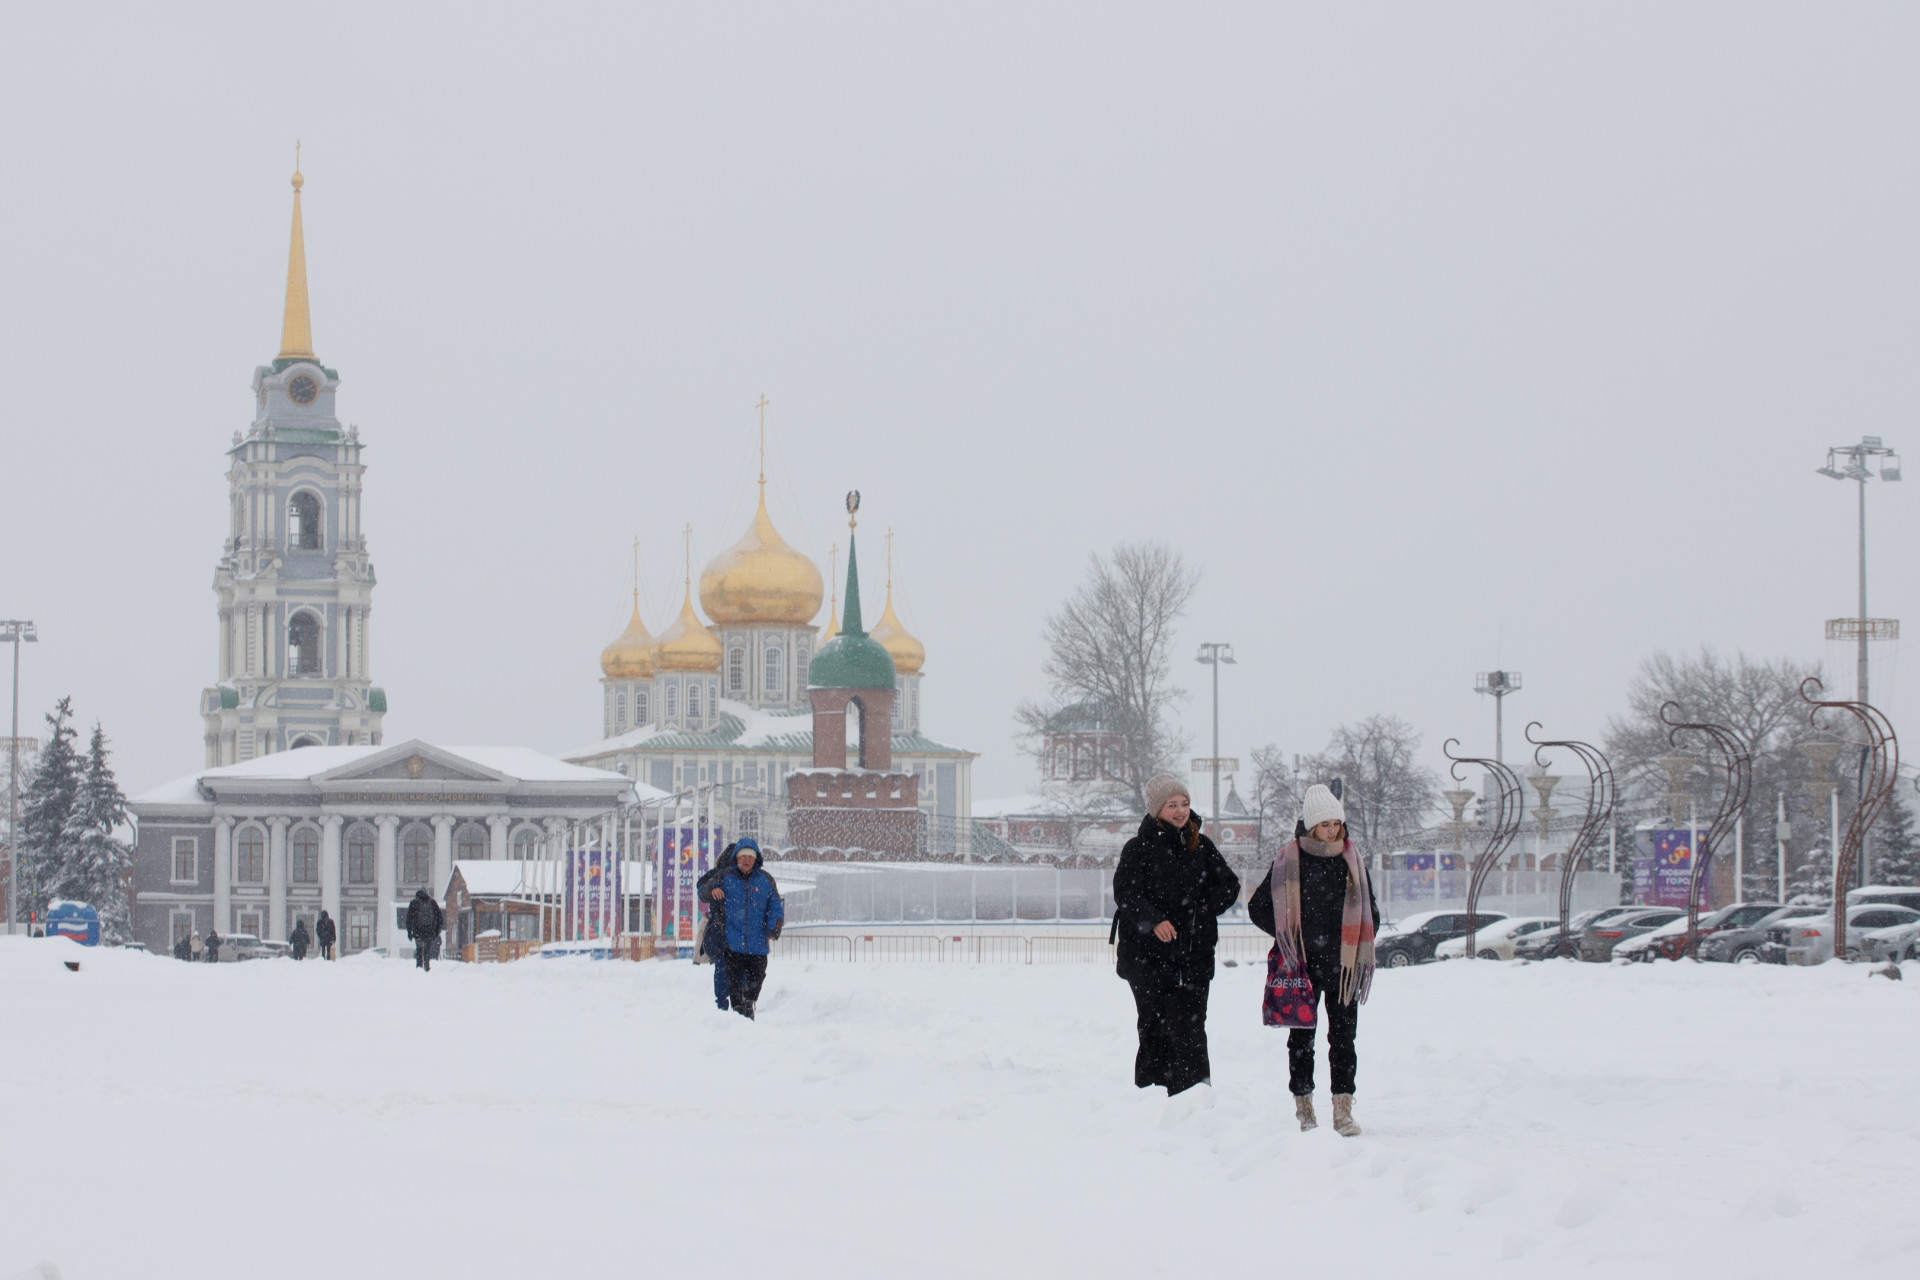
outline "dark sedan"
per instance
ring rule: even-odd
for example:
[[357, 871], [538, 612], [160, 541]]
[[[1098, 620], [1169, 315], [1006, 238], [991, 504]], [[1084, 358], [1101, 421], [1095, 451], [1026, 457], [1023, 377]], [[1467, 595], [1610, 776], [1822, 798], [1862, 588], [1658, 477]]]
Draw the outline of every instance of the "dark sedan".
[[[1557, 957], [1560, 953], [1560, 928], [1556, 925], [1516, 941], [1515, 958], [1536, 960]], [[1571, 916], [1569, 924], [1574, 944], [1573, 953], [1577, 956], [1580, 939], [1591, 928], [1640, 909], [1633, 906], [1616, 906], [1587, 910]]]
[[1578, 953], [1581, 960], [1591, 962], [1604, 962], [1611, 959], [1614, 947], [1626, 939], [1640, 936], [1683, 916], [1685, 912], [1674, 908], [1639, 908], [1606, 921], [1589, 929], [1579, 940]]
[[[1758, 927], [1763, 920], [1768, 920], [1784, 909], [1780, 903], [1737, 903], [1717, 910], [1699, 918], [1696, 936], [1703, 940], [1701, 955], [1704, 959], [1704, 940], [1723, 931]], [[1677, 930], [1662, 930], [1658, 936], [1641, 945], [1645, 948], [1636, 958], [1648, 961], [1659, 959], [1678, 960], [1685, 954], [1689, 936], [1684, 927]]]
[[1744, 927], [1725, 928], [1702, 940], [1697, 953], [1700, 960], [1707, 961], [1749, 964], [1762, 962], [1761, 952], [1767, 939], [1767, 930], [1780, 920], [1817, 913], [1820, 907], [1802, 904], [1793, 906], [1779, 906], [1760, 919]]
[[[1404, 967], [1431, 961], [1440, 942], [1467, 934], [1472, 918], [1466, 911], [1443, 911], [1416, 913], [1383, 930], [1375, 939], [1377, 966], [1388, 968]], [[1508, 917], [1504, 912], [1482, 911], [1477, 914], [1479, 928]]]

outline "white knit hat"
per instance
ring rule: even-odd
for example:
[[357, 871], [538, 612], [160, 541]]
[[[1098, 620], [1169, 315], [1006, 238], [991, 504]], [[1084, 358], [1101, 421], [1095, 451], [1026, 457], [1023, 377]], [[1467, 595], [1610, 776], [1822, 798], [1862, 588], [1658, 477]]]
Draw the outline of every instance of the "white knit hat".
[[1302, 806], [1301, 820], [1310, 833], [1319, 823], [1331, 820], [1345, 822], [1344, 808], [1342, 803], [1325, 784], [1315, 784], [1306, 791]]

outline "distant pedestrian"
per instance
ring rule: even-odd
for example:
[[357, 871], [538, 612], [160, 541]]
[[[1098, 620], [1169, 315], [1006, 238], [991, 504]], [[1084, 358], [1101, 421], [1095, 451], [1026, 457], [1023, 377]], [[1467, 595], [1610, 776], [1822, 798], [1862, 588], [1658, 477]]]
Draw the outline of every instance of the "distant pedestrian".
[[759, 866], [760, 852], [756, 841], [750, 838], [737, 842], [734, 863], [719, 880], [723, 896], [728, 999], [733, 1011], [752, 1020], [766, 974], [771, 942], [778, 939], [784, 924], [784, 906], [772, 876]]
[[190, 940], [187, 936], [182, 936], [175, 943], [172, 949], [172, 954], [176, 960], [189, 961], [191, 957]]
[[219, 936], [216, 930], [210, 929], [205, 941], [206, 962], [211, 963], [218, 963], [219, 957], [218, 952], [223, 940]]
[[717, 1007], [724, 1012], [729, 1008], [728, 972], [726, 938], [726, 893], [720, 881], [734, 866], [738, 844], [730, 844], [722, 853], [715, 867], [700, 877], [696, 886], [698, 894], [709, 910], [696, 961], [702, 956], [714, 966], [713, 989]]
[[[1249, 899], [1249, 917], [1260, 929], [1275, 935], [1282, 962], [1304, 967], [1312, 985], [1308, 1008], [1316, 1010], [1325, 996], [1334, 1127], [1344, 1137], [1358, 1136], [1362, 1130], [1351, 1118], [1357, 1066], [1356, 1040], [1358, 1008], [1368, 996], [1375, 966], [1374, 939], [1380, 918], [1364, 859], [1347, 830], [1342, 802], [1325, 785], [1315, 785], [1307, 790], [1294, 839], [1278, 851], [1267, 877]], [[1296, 1099], [1296, 1116], [1303, 1131], [1318, 1126], [1313, 1107], [1315, 1026], [1292, 1028], [1288, 1037], [1289, 1089]]]
[[406, 918], [408, 936], [415, 942], [415, 966], [429, 972], [431, 961], [436, 954], [435, 945], [444, 922], [444, 912], [424, 887], [417, 890], [407, 909]]
[[336, 939], [336, 924], [325, 909], [320, 912], [315, 928], [315, 939], [318, 945], [322, 959], [330, 961], [334, 959], [334, 947]]
[[1139, 1089], [1163, 1084], [1171, 1097], [1210, 1080], [1211, 1070], [1205, 1022], [1218, 933], [1217, 918], [1238, 900], [1239, 881], [1193, 814], [1187, 784], [1175, 775], [1161, 774], [1149, 780], [1144, 791], [1148, 810], [1136, 835], [1124, 846], [1112, 880], [1116, 911], [1109, 939], [1117, 943], [1117, 974], [1130, 984], [1136, 1005], [1138, 1042], [1133, 1080]]
[[189, 941], [189, 957], [192, 962], [199, 962], [203, 959], [205, 943], [197, 928], [192, 931]]
[[297, 961], [303, 960], [310, 945], [310, 941], [304, 920], [297, 921], [289, 940], [292, 950], [292, 957]]

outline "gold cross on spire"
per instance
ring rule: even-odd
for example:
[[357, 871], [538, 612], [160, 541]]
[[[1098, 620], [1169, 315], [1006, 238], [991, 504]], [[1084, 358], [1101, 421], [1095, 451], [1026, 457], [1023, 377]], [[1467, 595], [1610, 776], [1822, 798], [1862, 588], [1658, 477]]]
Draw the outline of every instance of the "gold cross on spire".
[[894, 530], [890, 525], [887, 530], [887, 570], [886, 583], [890, 598], [893, 556], [893, 548]]
[[685, 560], [685, 584], [690, 592], [691, 538], [691, 527], [690, 523], [685, 526], [684, 532]]
[[765, 470], [765, 410], [770, 403], [762, 392], [756, 405], [759, 415], [759, 484], [763, 495], [766, 481]]
[[632, 583], [632, 588], [634, 608], [637, 614], [637, 595], [638, 561], [639, 540], [636, 534], [633, 540]]

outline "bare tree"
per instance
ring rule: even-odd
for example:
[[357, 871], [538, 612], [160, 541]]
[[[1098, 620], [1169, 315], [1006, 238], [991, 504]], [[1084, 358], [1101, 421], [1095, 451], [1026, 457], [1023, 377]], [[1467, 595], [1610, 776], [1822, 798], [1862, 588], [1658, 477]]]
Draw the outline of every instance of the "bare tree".
[[1015, 712], [1031, 750], [1035, 754], [1063, 714], [1094, 714], [1114, 734], [1123, 766], [1119, 776], [1094, 779], [1093, 789], [1122, 794], [1144, 809], [1144, 782], [1156, 773], [1172, 768], [1185, 744], [1170, 724], [1169, 708], [1184, 692], [1170, 684], [1171, 650], [1175, 629], [1198, 585], [1198, 574], [1177, 550], [1161, 542], [1117, 545], [1109, 556], [1091, 555], [1086, 581], [1044, 624], [1048, 655], [1042, 667], [1050, 688], [1047, 705], [1024, 704]]
[[1325, 781], [1334, 777], [1342, 778], [1343, 802], [1350, 830], [1374, 851], [1387, 852], [1389, 844], [1421, 828], [1434, 811], [1438, 796], [1438, 775], [1416, 762], [1422, 736], [1398, 716], [1378, 714], [1335, 728], [1327, 748], [1308, 762], [1309, 781]]
[[[1784, 796], [1793, 836], [1789, 844], [1789, 866], [1795, 880], [1810, 880], [1796, 869], [1816, 855], [1831, 858], [1823, 846], [1826, 813], [1816, 813], [1801, 784], [1811, 778], [1811, 767], [1797, 745], [1823, 735], [1808, 723], [1808, 706], [1799, 695], [1801, 681], [1820, 674], [1819, 664], [1755, 660], [1740, 652], [1729, 660], [1708, 646], [1691, 655], [1657, 652], [1644, 659], [1628, 687], [1628, 712], [1609, 720], [1605, 747], [1620, 784], [1622, 816], [1667, 820], [1668, 773], [1653, 761], [1668, 754], [1694, 755], [1709, 765], [1714, 758], [1697, 735], [1682, 735], [1678, 748], [1671, 745], [1658, 711], [1668, 700], [1680, 704], [1679, 720], [1720, 723], [1731, 729], [1752, 757], [1753, 781], [1746, 826], [1750, 848], [1763, 855], [1749, 858], [1748, 884], [1738, 890], [1740, 896], [1771, 897], [1776, 887], [1772, 824], [1779, 796]], [[1720, 796], [1706, 773], [1695, 771], [1685, 784], [1704, 814], [1712, 811]], [[1849, 789], [1842, 783], [1843, 809]]]
[[1252, 803], [1261, 820], [1262, 852], [1270, 856], [1291, 837], [1300, 810], [1301, 794], [1292, 757], [1275, 743], [1252, 751], [1253, 778]]

